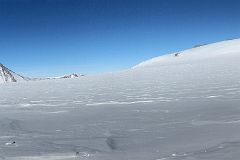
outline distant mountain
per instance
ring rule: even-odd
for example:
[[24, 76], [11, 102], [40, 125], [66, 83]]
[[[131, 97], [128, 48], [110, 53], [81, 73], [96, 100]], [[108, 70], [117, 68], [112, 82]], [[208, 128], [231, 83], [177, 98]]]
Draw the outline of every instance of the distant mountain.
[[24, 77], [18, 74], [17, 74], [6, 67], [2, 64], [0, 62], [0, 83], [15, 82], [21, 81], [25, 81], [30, 80], [30, 78]]
[[22, 76], [12, 71], [6, 67], [2, 64], [0, 62], [0, 83], [16, 82], [25, 81], [35, 81], [39, 80], [56, 79], [62, 79], [73, 78], [77, 78], [82, 76], [84, 76], [80, 74], [76, 74], [74, 73], [72, 74], [59, 77], [42, 78], [31, 78]]
[[41, 80], [48, 79], [65, 79], [72, 78], [76, 78], [84, 76], [85, 75], [79, 74], [73, 73], [73, 74], [61, 76], [59, 77], [52, 77], [44, 78]]
[[81, 75], [73, 73], [74, 74], [66, 75], [59, 78], [75, 78], [83, 76], [84, 75]]

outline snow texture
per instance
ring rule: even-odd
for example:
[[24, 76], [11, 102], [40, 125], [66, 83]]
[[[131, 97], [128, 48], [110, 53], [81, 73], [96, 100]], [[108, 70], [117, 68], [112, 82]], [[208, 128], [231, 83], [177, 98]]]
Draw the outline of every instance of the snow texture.
[[0, 85], [0, 159], [9, 160], [90, 160], [231, 160], [239, 160], [240, 154], [240, 105], [240, 40], [237, 39], [198, 47], [183, 51], [176, 56], [175, 53], [156, 58], [142, 63], [127, 71], [70, 79], [56, 79], [41, 81], [30, 81], [26, 83], [8, 83]]

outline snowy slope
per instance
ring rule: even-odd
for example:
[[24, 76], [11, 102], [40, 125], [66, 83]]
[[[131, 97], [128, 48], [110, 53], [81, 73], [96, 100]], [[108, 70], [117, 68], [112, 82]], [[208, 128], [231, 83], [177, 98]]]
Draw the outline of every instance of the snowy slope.
[[[216, 43], [208, 45], [205, 45], [197, 47], [183, 51], [177, 52], [170, 54], [154, 58], [139, 64], [132, 68], [147, 67], [153, 67], [163, 65], [174, 65], [181, 64], [186, 63], [184, 64], [190, 63], [194, 63], [197, 61], [201, 61], [208, 60], [216, 58], [221, 58], [225, 56], [230, 57], [239, 54], [240, 48], [240, 39], [235, 39], [237, 40], [230, 40]], [[176, 57], [175, 54], [179, 54]]]
[[240, 110], [239, 106], [240, 102], [240, 43], [238, 39], [208, 45], [184, 51], [177, 57], [172, 54], [159, 57], [143, 63], [129, 70], [115, 73], [69, 79], [60, 79], [41, 81], [31, 81], [27, 83], [10, 83], [0, 86], [0, 98], [0, 159], [11, 160], [74, 160], [78, 159], [91, 160], [239, 160], [240, 154]]

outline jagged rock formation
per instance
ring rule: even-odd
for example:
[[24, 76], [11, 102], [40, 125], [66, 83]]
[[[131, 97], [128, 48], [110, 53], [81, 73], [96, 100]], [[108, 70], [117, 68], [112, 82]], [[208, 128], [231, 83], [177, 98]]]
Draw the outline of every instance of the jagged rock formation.
[[22, 81], [26, 81], [29, 79], [27, 78], [22, 76], [18, 74], [17, 74], [6, 67], [2, 64], [0, 62], [0, 83], [15, 82]]

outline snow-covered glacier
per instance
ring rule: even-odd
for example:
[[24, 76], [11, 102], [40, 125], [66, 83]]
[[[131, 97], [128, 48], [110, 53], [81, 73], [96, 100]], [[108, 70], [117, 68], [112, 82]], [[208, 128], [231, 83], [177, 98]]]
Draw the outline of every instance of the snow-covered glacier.
[[162, 56], [143, 62], [129, 70], [92, 76], [87, 76], [74, 79], [58, 79], [0, 84], [0, 159], [15, 160], [83, 160], [203, 160], [239, 160], [240, 154], [240, 39], [236, 39], [197, 47], [188, 50]]

